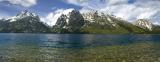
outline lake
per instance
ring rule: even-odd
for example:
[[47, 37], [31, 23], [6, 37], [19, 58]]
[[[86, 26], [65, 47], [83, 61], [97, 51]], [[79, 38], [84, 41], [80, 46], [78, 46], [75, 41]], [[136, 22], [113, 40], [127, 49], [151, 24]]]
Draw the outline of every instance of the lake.
[[114, 35], [94, 34], [36, 34], [18, 33], [1, 33], [0, 36], [0, 62], [160, 62], [160, 35]]

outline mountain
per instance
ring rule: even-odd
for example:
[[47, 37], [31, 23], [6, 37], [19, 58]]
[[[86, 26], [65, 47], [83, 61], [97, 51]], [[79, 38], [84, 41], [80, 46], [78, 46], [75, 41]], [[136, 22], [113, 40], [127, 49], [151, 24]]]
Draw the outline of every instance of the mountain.
[[152, 34], [160, 34], [160, 26], [159, 25], [155, 25], [151, 22], [149, 21], [151, 20], [144, 19], [140, 19], [136, 21], [135, 25], [145, 30], [147, 32], [145, 33]]
[[75, 10], [72, 10], [72, 11], [65, 15], [66, 14], [62, 14], [58, 19], [54, 27], [53, 26], [53, 31], [57, 33], [66, 33], [64, 32], [73, 33], [79, 33], [84, 24], [84, 19], [82, 15], [81, 15], [79, 11]]
[[9, 20], [1, 19], [0, 20], [0, 32], [10, 32], [11, 28], [10, 27], [10, 21]]
[[[97, 11], [92, 10], [85, 13], [79, 13], [79, 11], [75, 10], [72, 11], [68, 14], [61, 14], [61, 15], [58, 19], [56, 23], [53, 27], [53, 31], [56, 33], [83, 33], [100, 34], [145, 34], [150, 33], [148, 34], [153, 33], [160, 33], [157, 31], [160, 31], [160, 30], [156, 30], [159, 29], [159, 26], [156, 26], [152, 24], [152, 23], [147, 20], [143, 20], [143, 19], [138, 20], [135, 24], [133, 24], [124, 20], [121, 18], [114, 16], [110, 14], [107, 14], [103, 12]], [[154, 32], [155, 31], [157, 32]]]
[[112, 34], [120, 34], [118, 33], [122, 34], [135, 33], [144, 33], [144, 30], [126, 21], [121, 18], [119, 18], [115, 16], [108, 14], [106, 14], [102, 12], [95, 11], [91, 11], [91, 12], [84, 13], [83, 16], [85, 20], [85, 25], [83, 29], [84, 32], [91, 33], [97, 33]]
[[152, 34], [160, 34], [160, 26], [158, 25], [153, 25], [153, 30], [148, 33]]
[[154, 26], [149, 20], [145, 19], [138, 19], [140, 20], [136, 21], [135, 25], [143, 29], [148, 29], [146, 30], [152, 31], [153, 30], [153, 26]]
[[39, 16], [34, 13], [31, 13], [26, 10], [23, 11], [15, 16], [14, 16], [8, 19], [11, 21], [11, 22], [19, 20], [25, 18], [30, 17], [35, 18], [39, 18]]
[[[4, 22], [8, 23], [7, 26], [8, 29], [9, 27], [8, 32], [12, 32], [25, 33], [43, 33], [51, 31], [50, 30], [50, 28], [40, 21], [40, 20], [39, 16], [34, 14], [35, 13], [31, 13], [25, 10], [26, 11], [24, 11], [17, 15], [11, 18], [7, 19], [8, 21], [9, 22], [5, 21]], [[0, 30], [2, 33], [3, 31], [4, 30]], [[1, 22], [3, 22], [2, 20]], [[3, 25], [2, 23], [1, 25]], [[4, 28], [6, 28], [5, 26]]]
[[39, 16], [34, 13], [33, 13], [26, 11], [26, 10], [15, 16], [7, 19], [0, 19], [0, 32], [4, 32], [25, 33], [72, 33], [76, 34], [78, 33], [95, 34], [160, 34], [160, 26], [158, 25], [154, 25], [154, 24], [150, 22], [150, 20], [145, 19], [141, 19], [137, 20], [134, 24], [126, 21], [121, 18], [115, 16], [107, 13], [105, 12], [96, 11], [92, 10], [84, 13], [80, 13], [78, 10], [72, 9], [74, 10], [70, 10], [64, 13], [60, 13], [57, 20], [55, 25], [51, 27], [45, 24], [40, 20]]

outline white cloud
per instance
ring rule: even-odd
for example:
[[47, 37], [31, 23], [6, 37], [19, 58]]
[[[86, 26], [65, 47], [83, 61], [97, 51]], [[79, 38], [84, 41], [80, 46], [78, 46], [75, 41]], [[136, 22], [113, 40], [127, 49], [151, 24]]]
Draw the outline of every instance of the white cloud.
[[128, 0], [109, 0], [105, 2], [109, 4], [106, 5], [116, 5], [123, 4], [127, 4], [128, 2]]
[[77, 5], [82, 5], [80, 6], [86, 5], [89, 0], [64, 0], [62, 1], [67, 1], [69, 3]]
[[160, 0], [135, 0], [134, 2], [130, 3], [129, 4], [129, 0], [64, 0], [67, 2], [71, 4], [73, 4], [78, 5], [84, 7], [80, 10], [83, 12], [85, 12], [85, 10], [90, 9], [98, 10], [100, 11], [104, 11], [108, 13], [109, 12], [116, 16], [124, 18], [124, 19], [132, 22], [138, 19], [146, 18], [151, 19], [153, 23], [157, 24], [158, 22], [160, 25], [160, 17], [159, 19], [160, 11]]
[[26, 7], [29, 7], [37, 4], [37, 0], [0, 0], [0, 2], [6, 1], [12, 4], [19, 5]]
[[46, 17], [42, 17], [41, 19], [42, 21], [50, 26], [56, 25], [55, 24], [56, 22], [59, 17], [63, 14], [67, 14], [73, 10], [75, 9], [71, 8], [69, 9], [59, 9], [53, 12], [49, 13]]

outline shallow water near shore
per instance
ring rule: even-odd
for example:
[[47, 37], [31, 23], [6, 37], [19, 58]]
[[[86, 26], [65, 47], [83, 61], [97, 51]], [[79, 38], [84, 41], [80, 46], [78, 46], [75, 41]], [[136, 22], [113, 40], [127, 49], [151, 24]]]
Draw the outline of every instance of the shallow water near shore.
[[160, 62], [160, 35], [114, 35], [94, 34], [32, 34], [14, 33], [1, 33], [0, 36], [0, 62]]

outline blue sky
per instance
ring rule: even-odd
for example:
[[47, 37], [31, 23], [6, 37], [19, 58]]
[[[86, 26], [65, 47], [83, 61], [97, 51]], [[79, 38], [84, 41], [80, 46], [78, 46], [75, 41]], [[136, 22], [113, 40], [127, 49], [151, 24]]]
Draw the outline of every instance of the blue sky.
[[15, 15], [23, 10], [27, 9], [28, 10], [32, 12], [35, 12], [42, 15], [45, 14], [49, 13], [50, 12], [55, 11], [57, 9], [63, 8], [64, 9], [73, 8], [77, 9], [81, 9], [81, 7], [76, 5], [65, 3], [65, 1], [59, 0], [38, 0], [36, 3], [36, 5], [30, 6], [28, 7], [27, 5], [27, 7], [20, 4], [13, 4], [7, 1], [4, 1], [0, 2], [0, 13], [6, 13], [6, 15], [11, 15], [11, 16]]
[[44, 22], [49, 23], [53, 23], [50, 25], [53, 25], [54, 24], [56, 20], [52, 20], [55, 19], [57, 17], [57, 13], [62, 12], [66, 12], [74, 8], [74, 9], [78, 9], [82, 13], [90, 9], [96, 10], [108, 13], [110, 13], [118, 17], [120, 17], [130, 22], [133, 22], [138, 19], [144, 19], [142, 18], [149, 19], [155, 24], [160, 24], [160, 0], [0, 0], [0, 18], [6, 18], [11, 17], [26, 9], [30, 11], [30, 12], [34, 12], [39, 15]]

